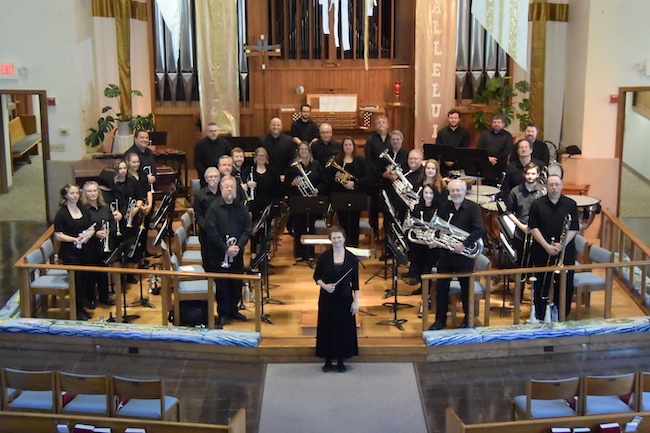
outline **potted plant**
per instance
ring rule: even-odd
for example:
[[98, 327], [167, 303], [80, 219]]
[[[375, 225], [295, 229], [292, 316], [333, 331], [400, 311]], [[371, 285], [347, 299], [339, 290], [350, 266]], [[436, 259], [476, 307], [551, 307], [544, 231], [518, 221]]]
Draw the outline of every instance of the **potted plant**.
[[[100, 117], [97, 122], [97, 127], [93, 127], [89, 128], [89, 134], [85, 139], [86, 146], [93, 148], [101, 145], [105, 138], [106, 134], [114, 130], [117, 122], [118, 128], [117, 135], [129, 135], [132, 131], [145, 130], [151, 131], [155, 129], [155, 126], [152, 113], [146, 116], [136, 115], [135, 117], [124, 114], [125, 110], [121, 97], [122, 93], [119, 87], [115, 84], [109, 84], [104, 90], [104, 95], [109, 98], [116, 98], [121, 111], [119, 112], [111, 106], [107, 106], [102, 109], [102, 115], [112, 111], [114, 115], [108, 114], [104, 117]], [[143, 96], [140, 91], [135, 89], [130, 91], [132, 96]]]
[[479, 110], [473, 113], [473, 122], [475, 127], [480, 131], [488, 129], [489, 125], [487, 117], [488, 112], [492, 116], [501, 116], [504, 120], [504, 127], [510, 125], [514, 119], [518, 120], [520, 125], [520, 129], [523, 130], [529, 125], [530, 121], [529, 113], [531, 106], [530, 98], [524, 98], [518, 103], [516, 107], [512, 104], [512, 99], [518, 95], [515, 90], [521, 93], [528, 93], [530, 90], [530, 84], [524, 80], [519, 81], [512, 86], [505, 77], [494, 77], [486, 81], [484, 90], [476, 94], [475, 103], [480, 104], [486, 104], [487, 108], [483, 110]]

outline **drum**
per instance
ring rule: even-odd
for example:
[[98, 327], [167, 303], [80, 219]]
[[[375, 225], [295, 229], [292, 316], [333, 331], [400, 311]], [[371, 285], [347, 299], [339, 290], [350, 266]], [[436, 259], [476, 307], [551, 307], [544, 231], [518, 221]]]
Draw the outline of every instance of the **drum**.
[[471, 201], [480, 205], [495, 201], [492, 197], [483, 195], [478, 195], [478, 196], [474, 193], [468, 192], [468, 194], [464, 197], [468, 200]]
[[497, 202], [492, 201], [490, 202], [482, 203], [480, 204], [482, 211], [483, 220], [486, 231], [487, 236], [489, 241], [494, 244], [498, 244], [499, 240], [500, 229], [497, 220], [497, 218], [500, 214]]
[[579, 216], [580, 231], [581, 233], [589, 227], [597, 214], [601, 212], [600, 199], [594, 197], [579, 195], [568, 195], [565, 196], [575, 201], [577, 205], [578, 209], [581, 213]]
[[500, 189], [496, 187], [488, 185], [479, 185], [477, 186], [473, 186], [472, 189], [472, 193], [487, 196], [492, 196], [498, 194], [500, 191]]

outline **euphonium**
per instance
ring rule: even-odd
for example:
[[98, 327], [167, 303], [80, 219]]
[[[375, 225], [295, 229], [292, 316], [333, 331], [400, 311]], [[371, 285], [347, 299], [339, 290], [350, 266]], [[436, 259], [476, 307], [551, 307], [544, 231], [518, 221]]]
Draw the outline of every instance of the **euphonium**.
[[111, 251], [109, 244], [110, 230], [110, 226], [109, 221], [103, 221], [102, 226], [103, 231], [104, 229], [105, 235], [105, 236], [103, 240], [103, 252], [108, 253], [112, 252]]
[[308, 177], [308, 173], [305, 172], [300, 161], [294, 161], [291, 165], [291, 167], [297, 167], [300, 174], [299, 178], [300, 184], [297, 186], [300, 192], [303, 197], [309, 197], [313, 196], [316, 190], [314, 186]]
[[418, 204], [420, 199], [419, 194], [421, 187], [418, 191], [414, 191], [413, 185], [411, 183], [403, 172], [401, 166], [388, 154], [388, 150], [384, 150], [378, 157], [386, 159], [390, 162], [389, 163], [387, 170], [395, 174], [397, 178], [392, 185], [394, 189], [400, 198], [407, 206], [411, 211]]
[[333, 167], [342, 174], [340, 176], [336, 177], [336, 181], [344, 186], [347, 182], [352, 181], [356, 182], [356, 178], [343, 167], [335, 161], [336, 156], [332, 156], [328, 161], [325, 166], [325, 168]]
[[[454, 245], [459, 242], [462, 243], [469, 237], [469, 233], [453, 225], [448, 221], [444, 221], [435, 214], [431, 221], [428, 223], [420, 219], [410, 217], [406, 218], [403, 227], [409, 241], [420, 244], [432, 244], [436, 247], [444, 248], [455, 252]], [[484, 246], [483, 240], [480, 237], [474, 244], [463, 249], [460, 254], [469, 258], [475, 258], [481, 253]]]

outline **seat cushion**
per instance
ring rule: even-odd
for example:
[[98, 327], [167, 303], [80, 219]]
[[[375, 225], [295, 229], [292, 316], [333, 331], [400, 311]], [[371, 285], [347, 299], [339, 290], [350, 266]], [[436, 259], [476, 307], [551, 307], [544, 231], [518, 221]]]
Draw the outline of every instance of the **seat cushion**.
[[53, 275], [47, 274], [37, 278], [31, 283], [31, 287], [43, 289], [65, 289], [69, 288], [68, 276], [58, 275]]
[[62, 413], [80, 413], [103, 414], [108, 414], [107, 400], [105, 395], [98, 395], [80, 394], [73, 397], [62, 409]]
[[187, 244], [185, 244], [189, 247], [199, 247], [201, 244], [198, 236], [190, 236], [187, 240]]
[[[561, 417], [576, 416], [577, 414], [569, 405], [566, 401], [561, 399], [555, 400], [545, 400], [533, 399], [531, 402], [531, 418], [546, 418]], [[522, 395], [515, 397], [514, 402], [524, 413], [526, 409], [526, 403], [527, 395]]]
[[30, 410], [53, 411], [53, 391], [22, 391], [12, 402], [8, 404], [8, 407], [12, 409], [26, 410]]
[[[600, 285], [604, 286], [605, 282], [605, 279], [596, 275], [591, 272], [586, 272], [582, 273], [576, 273], [574, 276], [574, 287], [585, 286], [595, 286]], [[604, 289], [604, 287], [601, 288]]]
[[191, 262], [202, 262], [201, 250], [186, 250], [182, 255], [181, 261], [182, 263]]
[[592, 415], [616, 413], [621, 413], [632, 412], [631, 408], [619, 398], [615, 396], [586, 396], [585, 415]]
[[208, 289], [208, 284], [207, 280], [199, 280], [195, 281], [183, 281], [179, 283], [179, 293], [187, 294], [192, 293], [207, 293]]
[[[116, 411], [116, 415], [124, 417], [146, 418], [155, 419], [161, 419], [162, 417], [160, 411], [160, 401], [155, 399], [130, 399], [124, 406]], [[173, 407], [178, 401], [175, 397], [165, 396], [164, 403], [165, 411], [167, 411]]]
[[[460, 282], [456, 280], [452, 280], [450, 284], [449, 294], [452, 295], [460, 295], [461, 293], [461, 289]], [[474, 294], [477, 295], [481, 295], [481, 296], [485, 293], [485, 289], [484, 288], [481, 284], [476, 281], [474, 283]]]

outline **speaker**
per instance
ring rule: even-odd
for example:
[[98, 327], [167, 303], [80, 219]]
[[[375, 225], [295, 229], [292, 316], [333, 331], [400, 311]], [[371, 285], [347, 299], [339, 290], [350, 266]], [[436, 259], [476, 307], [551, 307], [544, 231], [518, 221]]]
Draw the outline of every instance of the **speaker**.
[[[197, 300], [180, 301], [180, 326], [197, 327], [208, 327], [208, 305], [207, 301]], [[174, 317], [174, 310], [172, 309], [169, 313], [168, 320], [173, 323]]]

